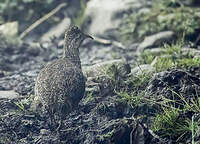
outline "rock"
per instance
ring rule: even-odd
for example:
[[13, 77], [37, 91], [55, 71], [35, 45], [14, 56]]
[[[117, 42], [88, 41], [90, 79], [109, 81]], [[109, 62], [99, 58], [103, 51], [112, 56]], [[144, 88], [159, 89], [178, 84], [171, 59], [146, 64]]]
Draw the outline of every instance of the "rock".
[[151, 12], [152, 11], [148, 8], [143, 8], [139, 10], [138, 13], [139, 14], [146, 14]]
[[131, 51], [135, 51], [134, 52], [136, 51], [138, 46], [139, 46], [139, 43], [134, 43], [130, 45], [127, 49]]
[[144, 73], [142, 72], [152, 72], [156, 69], [154, 67], [148, 64], [144, 64], [146, 65], [140, 65], [136, 67], [135, 66], [132, 70], [131, 68], [131, 72], [130, 75], [140, 75]]
[[12, 22], [10, 22], [0, 25], [0, 32], [7, 36], [16, 36], [18, 33], [18, 22], [16, 21]]
[[[9, 35], [0, 32], [0, 51], [5, 51], [7, 53], [14, 53], [20, 49], [17, 48], [21, 47], [22, 43], [22, 42], [19, 38], [15, 36], [11, 36], [8, 34]], [[1, 53], [0, 53], [1, 56], [3, 54]]]
[[49, 135], [51, 132], [49, 130], [45, 129], [41, 129], [40, 132], [40, 134], [44, 136], [45, 135]]
[[[95, 65], [83, 67], [83, 72], [86, 77], [97, 77], [103, 75], [105, 75], [107, 70], [110, 66], [114, 64], [115, 65], [121, 67], [123, 70], [123, 66], [127, 65], [126, 64], [123, 60], [119, 59], [117, 60], [112, 60], [108, 61], [95, 64]], [[127, 70], [123, 71], [126, 73], [125, 71]]]
[[152, 55], [159, 56], [164, 53], [165, 53], [166, 50], [162, 48], [154, 48], [150, 49], [146, 49], [149, 50]]
[[173, 13], [169, 13], [171, 14], [163, 15], [159, 15], [158, 17], [158, 21], [159, 23], [163, 23], [174, 18], [176, 15]]
[[200, 55], [200, 50], [199, 50], [192, 48], [182, 48], [181, 51], [183, 54], [183, 55], [188, 54], [190, 54], [195, 57], [199, 57]]
[[144, 49], [155, 46], [158, 46], [165, 42], [167, 42], [171, 40], [172, 40], [172, 39], [174, 36], [174, 32], [170, 31], [163, 31], [165, 32], [160, 32], [156, 34], [146, 37], [142, 43], [138, 46], [137, 51], [138, 54], [143, 51], [144, 51]]
[[91, 23], [89, 28], [89, 32], [94, 35], [100, 35], [104, 34], [105, 36], [105, 32], [110, 30], [118, 28], [119, 24], [121, 23], [122, 17], [125, 12], [123, 11], [128, 11], [130, 8], [135, 7], [141, 7], [141, 5], [138, 1], [134, 0], [114, 0], [116, 1], [110, 0], [100, 0], [102, 1], [96, 0], [90, 0], [87, 4], [85, 14], [86, 20], [84, 21], [87, 21], [87, 19], [91, 19]]
[[109, 61], [118, 58], [114, 58], [113, 56], [120, 55], [122, 57], [120, 52], [121, 52], [120, 50], [116, 48], [117, 47], [112, 44], [110, 45], [105, 45], [94, 42], [87, 42], [87, 40], [85, 44], [84, 42], [81, 49], [80, 47], [80, 58], [82, 62], [82, 65], [90, 65], [105, 61]]
[[14, 91], [10, 90], [12, 91], [0, 91], [0, 99], [4, 98], [7, 99], [12, 99], [19, 98], [19, 94]]

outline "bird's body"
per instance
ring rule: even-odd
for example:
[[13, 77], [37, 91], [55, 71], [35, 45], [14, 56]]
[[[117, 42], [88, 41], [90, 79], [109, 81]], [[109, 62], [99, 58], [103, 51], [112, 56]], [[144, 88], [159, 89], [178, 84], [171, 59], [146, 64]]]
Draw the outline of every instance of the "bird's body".
[[55, 114], [57, 111], [61, 116], [66, 114], [71, 111], [72, 107], [77, 105], [81, 98], [83, 97], [85, 89], [85, 79], [82, 72], [80, 68], [78, 68], [71, 62], [64, 58], [57, 60], [49, 64], [43, 69], [42, 69], [37, 78], [35, 88], [35, 93], [39, 100], [42, 104], [45, 109], [50, 113]]
[[76, 107], [84, 95], [85, 89], [85, 78], [82, 72], [81, 66], [81, 62], [79, 56], [79, 47], [82, 42], [85, 38], [90, 37], [90, 36], [84, 34], [75, 26], [69, 28], [65, 35], [65, 41], [64, 48], [63, 57], [53, 62], [46, 65], [46, 67], [41, 70], [36, 80], [35, 89], [35, 101], [39, 101], [43, 106], [43, 107], [50, 115], [53, 119], [55, 114], [62, 118], [66, 116], [72, 109]]

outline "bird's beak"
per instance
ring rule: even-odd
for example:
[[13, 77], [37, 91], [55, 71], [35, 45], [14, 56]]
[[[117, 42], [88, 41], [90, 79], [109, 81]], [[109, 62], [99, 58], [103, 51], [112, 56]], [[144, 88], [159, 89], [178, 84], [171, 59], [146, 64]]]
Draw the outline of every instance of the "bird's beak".
[[92, 36], [85, 34], [84, 33], [85, 37], [86, 38], [94, 39]]

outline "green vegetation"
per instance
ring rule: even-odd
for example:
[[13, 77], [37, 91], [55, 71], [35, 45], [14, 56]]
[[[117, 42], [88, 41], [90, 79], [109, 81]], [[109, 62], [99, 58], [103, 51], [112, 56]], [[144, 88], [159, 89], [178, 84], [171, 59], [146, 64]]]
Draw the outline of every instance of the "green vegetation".
[[106, 74], [108, 77], [108, 78], [112, 80], [112, 84], [114, 89], [114, 93], [115, 93], [121, 97], [121, 99], [116, 100], [119, 102], [121, 102], [127, 104], [132, 107], [139, 106], [144, 100], [144, 91], [147, 85], [153, 74], [149, 72], [143, 71], [141, 74], [137, 75], [128, 74], [126, 75], [122, 75], [122, 72], [120, 72], [120, 67], [114, 64], [113, 64], [106, 70]]
[[143, 99], [143, 95], [138, 95], [134, 92], [133, 91], [130, 95], [128, 92], [124, 91], [117, 93], [120, 97], [121, 96], [120, 102], [126, 103], [127, 104], [132, 107], [139, 106], [137, 105], [141, 104], [141, 102]]
[[187, 118], [180, 115], [180, 109], [168, 108], [163, 108], [163, 112], [159, 114], [157, 114], [154, 120], [153, 130], [156, 132], [159, 132], [159, 136], [160, 135], [163, 137], [167, 137], [171, 139], [176, 139], [177, 142], [185, 141], [182, 139], [190, 134], [191, 138], [192, 139], [192, 130], [194, 134], [193, 135], [196, 135], [200, 128], [199, 123], [200, 121], [192, 122], [192, 119]]
[[84, 14], [85, 14], [86, 6], [87, 2], [86, 4], [86, 0], [80, 0], [80, 10], [75, 18], [72, 19], [74, 24], [80, 27], [81, 27], [85, 19]]
[[28, 97], [30, 98], [26, 98], [21, 100], [15, 101], [13, 102], [19, 109], [20, 110], [24, 112], [26, 112], [29, 106], [30, 106], [32, 102], [31, 98], [32, 100], [32, 96]]
[[14, 102], [14, 103], [20, 110], [25, 111], [24, 106], [25, 105], [21, 102]]
[[[200, 130], [200, 124], [199, 126], [200, 119], [196, 119], [198, 120], [194, 121], [194, 116], [187, 116], [187, 113], [199, 113], [200, 111], [200, 98], [196, 99], [196, 97], [194, 97], [192, 98], [192, 102], [188, 102], [184, 97], [180, 96], [184, 102], [185, 104], [183, 108], [177, 108], [173, 107], [177, 104], [168, 104], [168, 107], [162, 106], [162, 108], [161, 112], [156, 114], [154, 119], [153, 120], [153, 130], [158, 133], [159, 133], [159, 135], [163, 137], [167, 137], [171, 139], [176, 139], [176, 142], [184, 142], [185, 138], [188, 138], [188, 135], [194, 142], [194, 136], [198, 135], [198, 134]], [[177, 102], [175, 101], [174, 101], [175, 103]]]
[[[149, 82], [153, 75], [153, 72], [149, 73], [144, 71], [137, 75], [128, 74], [126, 77], [121, 78], [120, 76], [118, 66], [112, 65], [106, 73], [113, 82], [115, 94], [121, 97], [118, 101], [126, 104], [137, 111], [143, 106], [141, 105], [147, 105], [148, 107], [153, 109], [147, 111], [151, 111], [152, 125], [151, 125], [154, 132], [156, 132], [159, 136], [163, 138], [167, 138], [177, 142], [184, 142], [189, 139], [194, 142], [200, 131], [200, 118], [195, 118], [194, 120], [194, 115], [200, 112], [200, 97], [196, 91], [196, 95], [192, 94], [189, 98], [186, 96], [174, 91], [172, 88], [166, 85], [167, 90], [171, 96], [167, 97], [160, 95], [148, 99], [145, 95]], [[180, 40], [173, 44], [166, 44], [161, 48], [159, 52], [154, 52], [150, 50], [147, 50], [138, 57], [138, 64], [151, 64], [155, 69], [155, 73], [172, 69], [178, 68], [187, 70], [193, 67], [200, 67], [200, 57], [193, 55], [196, 53], [183, 49], [184, 45], [184, 40]], [[149, 113], [143, 113], [143, 117], [145, 114], [149, 115]], [[191, 113], [191, 115], [187, 114]]]
[[[0, 24], [4, 24], [4, 23], [13, 21], [17, 21], [20, 23], [20, 27], [22, 24], [26, 24], [30, 25], [31, 24], [48, 13], [48, 12], [54, 8], [55, 8], [55, 5], [59, 5], [57, 4], [61, 3], [53, 0], [47, 0], [43, 1], [39, 0], [3, 0], [5, 1], [0, 1]], [[58, 17], [54, 16], [47, 20], [47, 23], [50, 24], [58, 22]], [[27, 25], [26, 26], [27, 28]]]
[[9, 138], [1, 137], [0, 139], [0, 143], [11, 143], [11, 140]]
[[107, 134], [103, 135], [99, 135], [99, 139], [100, 141], [104, 141], [104, 139], [109, 138], [110, 140], [111, 136], [112, 138], [113, 132], [108, 132]]
[[200, 67], [200, 57], [197, 57], [193, 58], [185, 58], [181, 59], [178, 61], [178, 65], [177, 66], [182, 68], [195, 66]]
[[162, 47], [161, 52], [159, 55], [157, 55], [149, 50], [145, 51], [144, 53], [140, 55], [139, 59], [139, 63], [142, 64], [150, 64], [152, 63], [156, 70], [156, 72], [160, 72], [165, 70], [175, 68], [179, 68], [186, 69], [192, 67], [196, 67], [200, 66], [200, 57], [195, 57], [189, 52], [185, 53], [183, 49], [182, 51], [183, 44], [179, 42], [175, 43], [177, 44], [167, 45], [167, 44]]
[[169, 30], [174, 31], [177, 35], [178, 36], [192, 36], [196, 34], [199, 29], [200, 31], [200, 14], [199, 16], [200, 9], [198, 8], [192, 8], [184, 5], [181, 1], [182, 0], [155, 0], [153, 5], [151, 9], [149, 10], [152, 12], [146, 12], [134, 13], [127, 18], [126, 19], [124, 23], [122, 24], [121, 31], [123, 35], [124, 36], [122, 41], [132, 40], [137, 41], [137, 40], [141, 40], [146, 36], [162, 31]]
[[93, 100], [94, 99], [93, 94], [93, 92], [91, 92], [87, 93], [87, 94], [83, 101], [84, 104], [88, 103], [88, 102]]
[[[195, 114], [200, 112], [200, 99], [198, 94], [192, 97], [188, 100], [182, 95], [174, 91], [168, 86], [169, 91], [171, 91], [174, 98], [173, 100], [169, 99], [165, 97], [158, 104], [155, 100], [153, 103], [161, 106], [162, 110], [160, 112], [156, 112], [153, 121], [153, 129], [159, 136], [171, 139], [176, 140], [176, 142], [184, 142], [187, 138], [191, 139], [194, 144], [194, 137], [197, 136], [200, 130], [200, 124], [199, 126], [200, 118], [195, 121], [193, 120], [193, 116], [187, 116], [187, 113], [191, 113]], [[195, 57], [193, 53], [189, 51], [187, 52], [183, 50], [183, 41], [179, 41], [174, 44], [166, 44], [161, 48], [159, 54], [149, 50], [144, 51], [140, 56], [138, 60], [140, 64], [152, 64], [154, 68], [155, 66], [156, 72], [159, 72], [175, 68], [185, 69], [189, 69], [193, 67], [200, 67], [200, 57], [198, 56]]]

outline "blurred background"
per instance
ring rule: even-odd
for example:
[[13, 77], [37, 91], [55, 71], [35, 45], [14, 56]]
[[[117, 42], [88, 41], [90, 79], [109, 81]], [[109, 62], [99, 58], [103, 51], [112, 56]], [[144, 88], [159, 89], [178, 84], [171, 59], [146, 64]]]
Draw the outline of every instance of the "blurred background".
[[[0, 2], [0, 32], [7, 36], [10, 44], [21, 41], [34, 45], [33, 42], [36, 42], [49, 49], [57, 47], [52, 51], [57, 52], [57, 56], [63, 52], [56, 49], [62, 48], [64, 32], [69, 25], [78, 25], [84, 32], [96, 37], [95, 42], [88, 42], [86, 48], [81, 50], [81, 57], [83, 64], [88, 64], [95, 63], [95, 61], [102, 61], [119, 58], [124, 58], [130, 60], [134, 59], [134, 51], [142, 51], [147, 47], [152, 47], [159, 46], [160, 41], [144, 47], [139, 45], [146, 37], [164, 31], [170, 31], [174, 34], [164, 33], [161, 36], [162, 41], [168, 42], [170, 43], [178, 38], [184, 37], [185, 40], [192, 41], [195, 46], [199, 43], [198, 35], [200, 27], [199, 22], [199, 0], [114, 0], [116, 1], [109, 0], [62, 0], [58, 1], [54, 0], [47, 0], [43, 1], [37, 0], [6, 0]], [[148, 43], [152, 43], [150, 39]], [[48, 46], [53, 44], [55, 46]]]
[[[161, 143], [200, 143], [200, 84], [200, 0], [0, 0], [0, 108], [0, 143], [69, 143], [76, 144], [80, 143], [91, 144], [97, 143], [101, 144], [114, 144]], [[65, 30], [71, 25], [76, 25], [84, 32], [92, 36], [94, 40], [85, 40], [80, 49], [80, 57], [83, 71], [87, 79], [85, 96], [81, 101], [78, 110], [73, 112], [67, 117], [61, 130], [55, 133], [49, 127], [48, 116], [30, 113], [29, 109], [34, 95], [35, 78], [43, 67], [48, 63], [62, 56], [63, 48], [63, 41]]]

